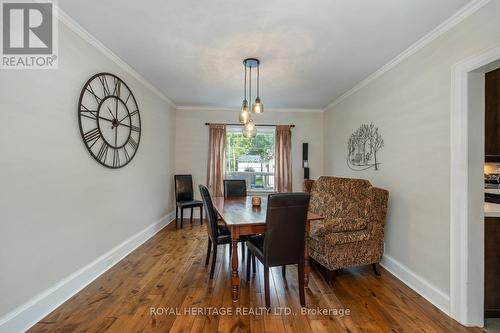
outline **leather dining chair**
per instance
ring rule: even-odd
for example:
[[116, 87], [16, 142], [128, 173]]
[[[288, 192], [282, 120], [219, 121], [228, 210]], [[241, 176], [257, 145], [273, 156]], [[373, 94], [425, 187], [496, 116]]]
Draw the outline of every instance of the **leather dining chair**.
[[218, 245], [223, 245], [231, 243], [231, 236], [230, 232], [226, 226], [218, 224], [217, 219], [217, 215], [212, 201], [211, 196], [207, 187], [203, 185], [199, 185], [200, 192], [205, 208], [207, 216], [208, 223], [207, 224], [207, 229], [209, 238], [205, 265], [208, 265], [210, 259], [211, 251], [212, 249], [212, 257], [210, 273], [210, 279], [212, 279], [214, 275], [215, 266], [217, 255], [217, 249]]
[[178, 223], [178, 214], [179, 208], [181, 213], [180, 216], [181, 221], [180, 225], [183, 229], [183, 212], [185, 208], [191, 208], [190, 223], [192, 223], [193, 219], [193, 209], [199, 207], [200, 209], [200, 224], [203, 224], [203, 202], [199, 200], [194, 200], [193, 186], [192, 175], [174, 175], [175, 190], [176, 208], [176, 228]]
[[243, 197], [247, 196], [246, 180], [224, 180], [224, 196], [227, 197]]
[[[224, 180], [224, 197], [226, 198], [237, 197], [246, 197], [247, 195], [246, 182], [245, 180]], [[245, 236], [243, 236], [242, 239], [243, 241], [239, 244], [241, 244], [242, 254], [242, 259], [245, 260], [245, 245], [244, 247], [245, 241]]]
[[308, 193], [281, 193], [277, 194], [269, 194], [266, 219], [266, 229], [264, 235], [251, 236], [246, 243], [248, 251], [247, 258], [247, 280], [250, 280], [250, 259], [256, 257], [264, 266], [264, 277], [265, 299], [266, 308], [270, 309], [269, 272], [270, 267], [282, 266], [285, 274], [284, 266], [294, 264], [298, 264], [298, 274], [300, 303], [303, 308], [305, 304], [304, 279], [304, 261], [305, 237], [308, 208], [310, 196]]

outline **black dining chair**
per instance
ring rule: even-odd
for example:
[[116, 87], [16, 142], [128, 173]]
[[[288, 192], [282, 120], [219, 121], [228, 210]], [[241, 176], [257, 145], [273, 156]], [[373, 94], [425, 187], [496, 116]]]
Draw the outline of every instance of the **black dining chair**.
[[[217, 256], [217, 249], [218, 245], [231, 244], [231, 235], [229, 229], [224, 225], [218, 224], [217, 219], [217, 215], [212, 201], [211, 196], [207, 187], [203, 185], [199, 185], [200, 192], [205, 208], [207, 216], [208, 223], [207, 224], [207, 229], [209, 238], [205, 265], [208, 265], [210, 259], [211, 251], [212, 249], [212, 259], [210, 273], [210, 279], [214, 277], [215, 264]], [[239, 242], [243, 241], [241, 238]]]
[[[235, 197], [243, 197], [247, 196], [246, 181], [244, 180], [224, 180], [224, 197], [228, 198]], [[245, 260], [245, 245], [244, 247], [245, 242], [243, 241], [241, 243], [242, 255], [242, 259]], [[242, 240], [247, 240], [245, 238], [245, 237], [242, 237]]]
[[175, 188], [176, 210], [176, 228], [178, 223], [178, 213], [180, 208], [180, 217], [181, 221], [180, 225], [183, 229], [183, 212], [185, 208], [191, 208], [190, 223], [192, 223], [193, 219], [193, 209], [199, 206], [200, 210], [200, 224], [203, 224], [203, 202], [199, 200], [194, 200], [193, 186], [192, 175], [174, 175]]
[[305, 304], [304, 279], [304, 262], [305, 236], [309, 201], [310, 197], [308, 193], [278, 193], [280, 194], [269, 194], [266, 216], [266, 229], [264, 235], [251, 236], [246, 243], [248, 251], [247, 258], [247, 280], [250, 280], [250, 262], [255, 256], [264, 266], [264, 277], [265, 299], [266, 308], [270, 309], [269, 272], [270, 267], [298, 264], [298, 274], [300, 303], [303, 308]]
[[224, 196], [227, 197], [242, 197], [247, 196], [246, 180], [224, 180]]

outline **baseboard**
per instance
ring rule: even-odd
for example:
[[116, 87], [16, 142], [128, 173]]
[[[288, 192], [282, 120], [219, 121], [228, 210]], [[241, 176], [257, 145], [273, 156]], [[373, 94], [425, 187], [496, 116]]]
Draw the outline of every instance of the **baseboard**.
[[407, 267], [390, 256], [385, 254], [383, 257], [381, 264], [383, 267], [397, 278], [427, 300], [442, 311], [449, 316], [450, 312], [450, 297], [444, 292], [437, 287], [430, 283]]
[[70, 275], [56, 284], [4, 316], [0, 318], [0, 333], [24, 332], [94, 280], [109, 269], [166, 226], [175, 219], [175, 212], [171, 212], [98, 258], [89, 264]]

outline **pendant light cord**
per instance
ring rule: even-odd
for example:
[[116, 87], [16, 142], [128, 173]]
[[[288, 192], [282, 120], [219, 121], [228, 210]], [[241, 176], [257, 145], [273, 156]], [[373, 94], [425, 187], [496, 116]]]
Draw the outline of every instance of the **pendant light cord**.
[[246, 100], [246, 89], [247, 91], [246, 87], [247, 77], [247, 72], [246, 61], [244, 65], [245, 67], [244, 82], [244, 100]]
[[251, 88], [252, 88], [251, 85], [252, 73], [251, 75], [252, 67], [250, 67], [249, 72], [249, 110], [251, 110], [252, 101]]
[[260, 64], [258, 64], [257, 67], [257, 98], [259, 98], [259, 93], [260, 77]]

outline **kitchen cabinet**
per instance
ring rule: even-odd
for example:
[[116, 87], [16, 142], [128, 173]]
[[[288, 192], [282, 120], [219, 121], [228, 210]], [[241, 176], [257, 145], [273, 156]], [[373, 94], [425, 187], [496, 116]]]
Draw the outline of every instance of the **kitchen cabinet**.
[[485, 148], [486, 162], [500, 162], [500, 69], [498, 69], [493, 71], [486, 73], [485, 78]]
[[494, 317], [496, 318], [500, 317], [500, 217], [485, 217], [485, 264], [484, 299], [484, 305], [485, 317], [488, 318]]

